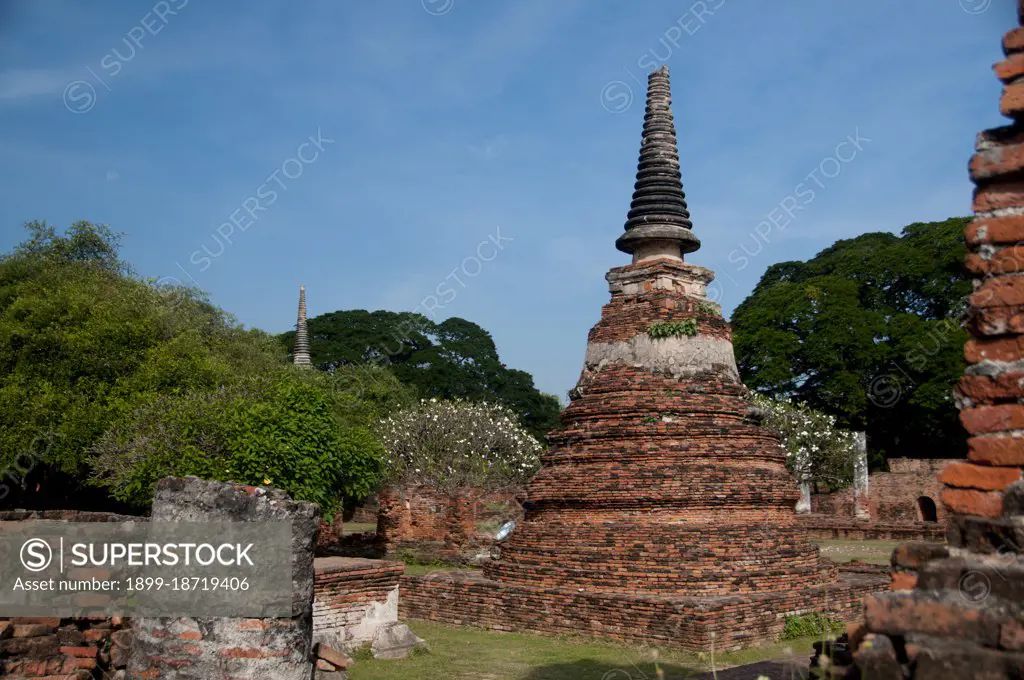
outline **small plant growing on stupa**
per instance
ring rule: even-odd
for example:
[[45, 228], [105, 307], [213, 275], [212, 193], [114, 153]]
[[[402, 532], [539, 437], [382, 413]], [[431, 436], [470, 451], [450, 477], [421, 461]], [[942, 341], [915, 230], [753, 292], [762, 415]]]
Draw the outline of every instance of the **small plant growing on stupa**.
[[698, 302], [697, 305], [697, 309], [702, 313], [706, 315], [713, 316], [718, 316], [719, 311], [717, 306], [709, 302]]
[[685, 336], [690, 337], [697, 335], [697, 320], [692, 318], [675, 321], [656, 322], [650, 325], [647, 331], [649, 336], [655, 339], [661, 338]]

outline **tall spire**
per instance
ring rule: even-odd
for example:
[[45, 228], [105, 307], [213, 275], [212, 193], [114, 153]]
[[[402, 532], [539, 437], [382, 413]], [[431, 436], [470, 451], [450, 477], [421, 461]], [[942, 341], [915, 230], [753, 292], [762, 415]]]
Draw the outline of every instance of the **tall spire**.
[[295, 365], [307, 367], [311, 366], [307, 325], [305, 291], [304, 286], [300, 286], [295, 342], [293, 357], [293, 361]]
[[634, 255], [634, 261], [666, 256], [681, 259], [684, 254], [696, 251], [701, 243], [691, 230], [692, 226], [682, 186], [673, 116], [670, 107], [671, 99], [668, 68], [664, 65], [648, 75], [648, 91], [635, 189], [625, 225], [626, 232], [617, 239], [616, 246], [619, 250]]

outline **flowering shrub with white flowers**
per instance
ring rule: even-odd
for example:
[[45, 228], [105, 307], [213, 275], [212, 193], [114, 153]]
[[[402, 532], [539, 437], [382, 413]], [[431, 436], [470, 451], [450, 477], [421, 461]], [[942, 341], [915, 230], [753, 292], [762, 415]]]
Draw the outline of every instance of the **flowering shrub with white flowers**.
[[787, 466], [798, 482], [815, 484], [820, 490], [833, 490], [851, 485], [853, 478], [853, 462], [855, 458], [855, 432], [838, 428], [836, 418], [812, 409], [804, 402], [793, 402], [787, 399], [774, 399], [756, 393], [751, 396], [755, 406], [763, 411], [763, 425], [778, 434], [787, 453]]
[[461, 487], [495, 489], [521, 485], [539, 469], [542, 445], [520, 425], [514, 413], [503, 405], [430, 399], [379, 421], [377, 432], [386, 450], [386, 483], [394, 485], [412, 484], [429, 486], [444, 492], [450, 492]]

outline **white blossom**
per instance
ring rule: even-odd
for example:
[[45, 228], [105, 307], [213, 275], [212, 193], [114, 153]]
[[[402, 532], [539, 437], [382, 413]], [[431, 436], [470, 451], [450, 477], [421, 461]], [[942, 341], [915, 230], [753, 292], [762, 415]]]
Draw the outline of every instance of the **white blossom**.
[[814, 483], [831, 489], [840, 488], [852, 482], [852, 465], [855, 454], [855, 437], [853, 432], [836, 427], [837, 419], [833, 416], [812, 410], [806, 403], [794, 402], [787, 398], [773, 399], [756, 393], [751, 396], [754, 404], [765, 412], [764, 426], [777, 433], [786, 452], [786, 465], [800, 483]]
[[524, 483], [538, 468], [542, 445], [519, 425], [516, 416], [506, 407], [495, 404], [440, 400], [433, 398], [378, 422], [377, 429], [389, 458], [388, 482], [394, 484], [422, 484], [445, 490], [463, 487], [500, 488]]

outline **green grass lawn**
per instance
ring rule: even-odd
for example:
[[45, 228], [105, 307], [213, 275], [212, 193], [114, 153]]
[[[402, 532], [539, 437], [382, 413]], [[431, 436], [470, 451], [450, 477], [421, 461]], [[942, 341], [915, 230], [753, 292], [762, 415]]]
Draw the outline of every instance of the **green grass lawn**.
[[[409, 627], [429, 643], [430, 651], [415, 654], [404, 660], [374, 660], [365, 653], [358, 654], [356, 663], [350, 670], [350, 680], [407, 680], [414, 678], [465, 680], [615, 680], [659, 679], [670, 680], [692, 679], [712, 668], [710, 655], [681, 652], [580, 638], [492, 632], [414, 620]], [[716, 669], [775, 659], [805, 659], [811, 655], [813, 638], [805, 638], [759, 648], [724, 654], [715, 658]], [[655, 662], [665, 675], [658, 676]]]
[[890, 557], [893, 550], [903, 541], [869, 540], [822, 540], [818, 542], [822, 556], [826, 557], [837, 563], [847, 562], [858, 560], [871, 564], [886, 565], [890, 564]]

